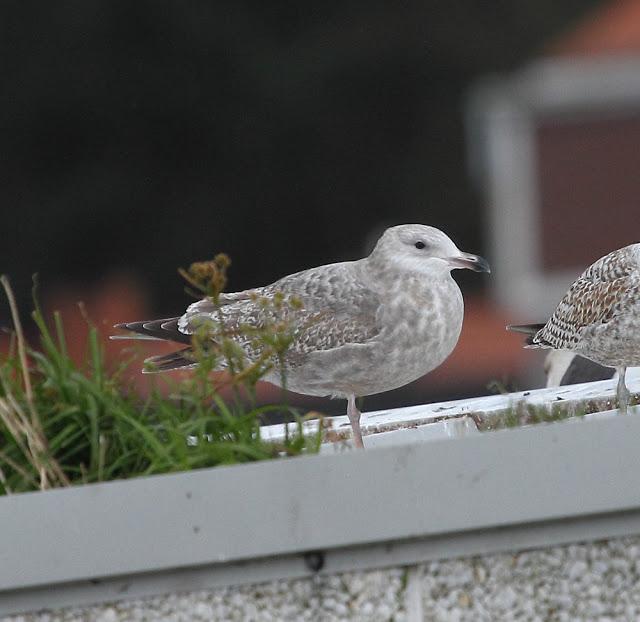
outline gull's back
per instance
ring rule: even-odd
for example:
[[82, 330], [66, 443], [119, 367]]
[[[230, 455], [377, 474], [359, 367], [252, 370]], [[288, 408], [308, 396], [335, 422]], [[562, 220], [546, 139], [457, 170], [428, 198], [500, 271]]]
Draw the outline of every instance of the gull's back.
[[623, 364], [637, 364], [628, 359], [640, 359], [638, 348], [640, 340], [640, 244], [634, 244], [612, 252], [593, 263], [571, 286], [546, 324], [532, 339], [532, 346], [544, 347], [574, 351], [602, 364], [612, 366], [620, 365], [622, 359], [629, 362]]
[[[251, 360], [260, 354], [255, 348], [255, 341], [243, 336], [248, 328], [260, 329], [276, 322], [285, 324], [295, 337], [286, 353], [285, 366], [291, 384], [297, 385], [296, 370], [308, 362], [309, 355], [346, 346], [365, 345], [375, 339], [380, 330], [377, 316], [381, 301], [377, 293], [367, 286], [361, 260], [324, 265], [289, 275], [267, 286], [221, 295], [217, 306], [207, 298], [192, 304], [178, 322], [179, 330], [187, 334], [193, 334], [203, 322], [210, 321], [223, 324], [225, 330], [235, 334], [234, 338]], [[282, 303], [276, 310], [273, 303], [277, 295], [281, 295]], [[269, 381], [277, 383], [279, 374], [275, 369]]]

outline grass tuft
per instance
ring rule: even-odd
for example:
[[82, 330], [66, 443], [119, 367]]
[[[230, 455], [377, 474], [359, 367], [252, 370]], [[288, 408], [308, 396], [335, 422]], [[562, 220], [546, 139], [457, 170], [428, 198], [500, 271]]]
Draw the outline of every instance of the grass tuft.
[[[222, 337], [219, 349], [210, 347], [209, 333], [205, 330], [194, 336], [194, 357], [199, 366], [187, 380], [180, 382], [169, 379], [170, 389], [168, 398], [157, 388], [143, 401], [126, 381], [124, 373], [131, 361], [124, 361], [114, 370], [108, 369], [98, 331], [90, 323], [86, 357], [79, 366], [68, 356], [63, 320], [57, 312], [48, 323], [37, 304], [32, 316], [39, 332], [39, 347], [31, 347], [26, 341], [16, 303], [7, 276], [1, 276], [0, 282], [8, 299], [14, 328], [8, 353], [0, 354], [0, 495], [223, 465], [228, 465], [317, 452], [321, 443], [322, 425], [311, 437], [303, 434], [303, 416], [287, 405], [257, 406], [255, 398], [255, 384], [275, 365], [280, 364], [292, 335], [279, 320], [250, 336], [264, 355], [248, 363], [231, 338]], [[191, 285], [199, 290], [202, 278], [208, 280], [206, 293], [217, 303], [220, 290], [226, 281], [225, 271], [229, 260], [219, 257], [210, 264], [200, 264], [185, 272]], [[287, 412], [297, 423], [296, 429], [281, 443], [263, 441], [260, 434], [260, 421], [270, 411]], [[225, 359], [234, 396], [226, 401], [220, 395], [221, 384], [213, 382], [210, 373], [221, 359]], [[273, 304], [282, 305], [287, 301], [278, 300]]]

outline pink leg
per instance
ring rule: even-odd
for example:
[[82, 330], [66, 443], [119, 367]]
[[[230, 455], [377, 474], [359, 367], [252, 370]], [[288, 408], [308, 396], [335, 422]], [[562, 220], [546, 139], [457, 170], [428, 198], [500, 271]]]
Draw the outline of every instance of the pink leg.
[[360, 420], [361, 412], [356, 408], [355, 396], [351, 395], [348, 399], [347, 415], [349, 419], [352, 428], [354, 444], [356, 448], [364, 448], [363, 440], [360, 425]]

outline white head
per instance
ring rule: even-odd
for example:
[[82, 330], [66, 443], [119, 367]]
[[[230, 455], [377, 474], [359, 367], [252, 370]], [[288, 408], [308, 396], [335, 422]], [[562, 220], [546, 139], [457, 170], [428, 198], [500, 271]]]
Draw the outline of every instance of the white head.
[[386, 230], [378, 241], [369, 258], [381, 268], [399, 268], [404, 271], [422, 273], [433, 275], [440, 273], [447, 274], [453, 269], [464, 268], [482, 272], [491, 272], [486, 260], [481, 257], [460, 251], [450, 238], [441, 231], [433, 227], [418, 224], [396, 225]]

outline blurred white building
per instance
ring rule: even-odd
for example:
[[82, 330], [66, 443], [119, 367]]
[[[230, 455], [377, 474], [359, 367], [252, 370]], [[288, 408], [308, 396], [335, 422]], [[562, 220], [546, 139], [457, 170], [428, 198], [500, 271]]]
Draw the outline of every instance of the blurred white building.
[[511, 77], [489, 77], [473, 88], [468, 105], [469, 158], [472, 174], [482, 189], [488, 209], [487, 236], [492, 245], [493, 291], [497, 302], [506, 307], [518, 322], [542, 320], [550, 313], [575, 277], [590, 263], [611, 250], [640, 240], [640, 0], [623, 0], [606, 4], [548, 47], [545, 54]]

